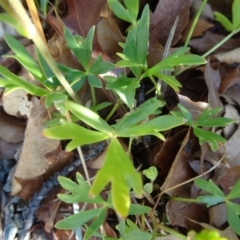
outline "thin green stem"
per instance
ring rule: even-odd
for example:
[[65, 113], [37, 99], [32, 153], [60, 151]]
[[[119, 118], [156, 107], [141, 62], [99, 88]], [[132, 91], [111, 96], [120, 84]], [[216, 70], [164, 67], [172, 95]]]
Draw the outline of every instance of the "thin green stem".
[[149, 77], [152, 82], [154, 86], [156, 91], [156, 95], [160, 96], [161, 95], [160, 88], [160, 87], [156, 82], [152, 76], [149, 76]]
[[232, 32], [224, 38], [217, 44], [212, 48], [204, 54], [203, 53], [202, 57], [204, 57], [204, 58], [208, 56], [218, 48], [222, 45], [233, 36], [240, 31], [240, 28]]
[[108, 121], [113, 115], [116, 111], [120, 105], [121, 104], [121, 100], [119, 99], [115, 104], [114, 106], [106, 118], [105, 121]]
[[33, 25], [31, 20], [22, 4], [23, 3], [19, 0], [4, 0], [3, 3], [1, 1], [2, 6], [7, 8], [5, 10], [7, 11], [9, 15], [14, 17], [15, 18], [20, 22], [23, 24], [24, 28], [26, 28], [26, 37], [31, 38], [35, 45], [39, 50], [47, 63], [64, 88], [75, 102], [80, 103], [80, 100], [78, 96], [74, 92], [70, 85], [65, 78], [62, 73], [58, 68], [50, 53], [47, 45], [43, 38], [42, 39], [41, 34], [37, 28]]
[[90, 85], [91, 92], [92, 98], [92, 106], [95, 106], [97, 103], [95, 89], [94, 87]]
[[203, 9], [207, 2], [207, 0], [204, 0], [201, 5], [194, 19], [190, 29], [187, 36], [184, 46], [185, 47], [187, 47], [189, 43], [189, 42], [194, 30], [200, 16], [203, 10]]
[[130, 137], [129, 142], [128, 149], [128, 153], [130, 156], [132, 143], [133, 141], [133, 137]]

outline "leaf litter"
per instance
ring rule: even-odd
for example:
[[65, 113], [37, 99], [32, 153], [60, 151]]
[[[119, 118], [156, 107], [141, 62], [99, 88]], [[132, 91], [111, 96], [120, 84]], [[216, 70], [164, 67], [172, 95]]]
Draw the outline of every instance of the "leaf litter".
[[[155, 139], [148, 145], [141, 142], [134, 147], [132, 154], [135, 165], [152, 166], [157, 166], [159, 171], [155, 187], [157, 193], [165, 192], [163, 210], [173, 228], [185, 233], [191, 230], [198, 230], [202, 228], [211, 229], [215, 227], [221, 234], [229, 239], [239, 239], [227, 224], [226, 211], [222, 203], [209, 209], [204, 205], [167, 200], [169, 196], [195, 198], [201, 193], [191, 181], [176, 188], [178, 184], [192, 179], [213, 166], [218, 165], [207, 177], [215, 182], [227, 194], [239, 178], [240, 171], [239, 136], [240, 132], [239, 119], [240, 100], [239, 69], [239, 36], [230, 39], [213, 53], [214, 57], [209, 58], [205, 67], [192, 68], [177, 76], [178, 80], [183, 84], [176, 100], [169, 92], [174, 108], [178, 101], [190, 111], [194, 117], [198, 115], [208, 106], [215, 107], [223, 107], [222, 115], [236, 119], [236, 123], [225, 129], [212, 129], [228, 138], [226, 144], [215, 153], [206, 145], [200, 146], [190, 128], [177, 128], [165, 134], [166, 139], [165, 143]], [[51, 191], [57, 185], [55, 177], [55, 183], [51, 185], [52, 178], [58, 174], [69, 174], [70, 169], [63, 166], [71, 166], [72, 171], [76, 159], [73, 152], [68, 153], [64, 151], [65, 143], [43, 137], [42, 132], [43, 126], [49, 119], [48, 111], [36, 97], [28, 95], [21, 91], [8, 95], [1, 93], [0, 114], [0, 154], [1, 158], [9, 161], [15, 158], [17, 162], [15, 168], [2, 174], [9, 177], [5, 183], [2, 202], [14, 206], [19, 206], [20, 198], [27, 200], [32, 199], [30, 205], [31, 218], [30, 225], [34, 224], [33, 234], [38, 228], [50, 239], [67, 239], [71, 233], [65, 230], [53, 231], [53, 224], [64, 216], [60, 209], [71, 211], [71, 207], [54, 200], [57, 192], [63, 191], [59, 188], [49, 196], [39, 194], [46, 191], [46, 185]], [[125, 42], [127, 24], [116, 18], [107, 6], [107, 0], [95, 1], [67, 0], [68, 11], [64, 7], [65, 16], [60, 16], [59, 19], [52, 17], [50, 23], [57, 32], [48, 41], [50, 50], [56, 61], [73, 68], [81, 69], [80, 65], [76, 62], [72, 54], [65, 46], [61, 24], [63, 23], [73, 32], [85, 37], [91, 26], [96, 25], [97, 29], [94, 40], [92, 57], [96, 58], [99, 53], [103, 53], [103, 58], [115, 62], [119, 59], [115, 53], [120, 49], [118, 42]], [[185, 37], [196, 11], [196, 1], [172, 1], [162, 0], [154, 4], [150, 1], [140, 1], [141, 8], [147, 3], [151, 5], [150, 27], [150, 40], [148, 61], [150, 66], [161, 60], [170, 30], [178, 15], [180, 19], [171, 47], [172, 52], [184, 43]], [[223, 7], [223, 1], [219, 1], [219, 5], [210, 0], [198, 22], [193, 36], [189, 43], [192, 53], [203, 54], [224, 38], [226, 34], [217, 23], [213, 21], [213, 10], [229, 12], [230, 5]], [[96, 169], [101, 169], [103, 160], [101, 156], [88, 165], [94, 177]], [[90, 89], [86, 86], [78, 94], [86, 105], [91, 99]], [[1, 65], [7, 66], [15, 72], [20, 72], [16, 61], [11, 61], [1, 58]], [[110, 237], [116, 235], [114, 225], [109, 219], [104, 224]], [[98, 99], [114, 102], [114, 96], [108, 95], [104, 90], [99, 90]], [[35, 213], [42, 223], [39, 227], [34, 222]], [[10, 197], [6, 197], [9, 191], [15, 202], [11, 202]], [[117, 118], [121, 118], [125, 113], [123, 109]], [[149, 83], [143, 81], [147, 89]], [[32, 76], [24, 77], [29, 81]], [[166, 239], [166, 237], [157, 237], [157, 239]], [[20, 151], [20, 158], [15, 154]], [[116, 74], [116, 68], [111, 74]], [[55, 212], [51, 216], [48, 212]], [[45, 200], [40, 204], [43, 197]], [[78, 161], [76, 168], [80, 165]]]

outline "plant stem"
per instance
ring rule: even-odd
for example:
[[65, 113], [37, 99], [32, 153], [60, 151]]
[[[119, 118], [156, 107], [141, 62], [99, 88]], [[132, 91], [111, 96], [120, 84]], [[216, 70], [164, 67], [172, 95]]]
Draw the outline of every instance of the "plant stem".
[[92, 105], [93, 107], [97, 104], [96, 95], [94, 87], [90, 85], [91, 92], [92, 98]]
[[187, 47], [189, 43], [191, 37], [193, 33], [194, 29], [196, 25], [203, 10], [203, 9], [207, 2], [207, 0], [204, 0], [201, 5], [192, 23], [191, 27], [189, 31], [185, 42], [184, 47]]
[[108, 121], [116, 111], [120, 105], [121, 104], [121, 100], [119, 98], [118, 101], [117, 101], [112, 109], [106, 118], [105, 121]]
[[26, 0], [29, 10], [31, 16], [34, 24], [37, 30], [37, 32], [40, 36], [42, 39], [42, 40], [45, 44], [47, 46], [46, 38], [45, 38], [43, 30], [39, 17], [36, 6], [34, 2], [35, 1], [30, 0]]
[[[204, 58], [208, 56], [218, 48], [222, 45], [233, 36], [239, 32], [240, 30], [240, 28], [232, 32], [224, 38], [212, 48], [204, 54], [201, 56], [204, 57]], [[177, 73], [173, 75], [176, 76], [180, 74], [190, 68], [190, 66], [189, 66], [185, 68], [184, 68], [181, 70], [177, 72], [175, 72]]]
[[224, 38], [217, 44], [212, 48], [204, 54], [203, 53], [202, 57], [204, 57], [204, 58], [208, 56], [218, 48], [222, 45], [233, 36], [240, 31], [240, 28], [232, 32]]
[[[74, 92], [70, 85], [65, 78], [62, 73], [58, 68], [50, 53], [46, 43], [42, 36], [39, 28], [37, 28], [33, 25], [31, 20], [23, 6], [21, 1], [19, 0], [4, 0], [1, 4], [6, 7], [5, 11], [7, 11], [9, 15], [14, 17], [21, 22], [26, 30], [26, 37], [33, 40], [34, 43], [39, 50], [51, 69], [62, 85], [71, 97], [75, 102], [80, 103], [80, 99], [79, 98]], [[33, 10], [32, 6], [30, 6], [30, 10]]]

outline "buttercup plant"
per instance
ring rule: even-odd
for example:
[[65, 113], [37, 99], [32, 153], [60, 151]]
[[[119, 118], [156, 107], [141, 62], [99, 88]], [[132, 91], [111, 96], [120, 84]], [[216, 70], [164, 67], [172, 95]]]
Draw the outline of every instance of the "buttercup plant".
[[[59, 177], [59, 183], [71, 194], [58, 194], [60, 199], [68, 203], [82, 202], [100, 204], [99, 208], [81, 212], [73, 215], [57, 223], [55, 227], [63, 229], [74, 229], [94, 219], [91, 225], [87, 227], [84, 239], [88, 239], [93, 235], [99, 234], [98, 230], [104, 221], [109, 208], [114, 209], [120, 218], [124, 219], [129, 215], [141, 215], [150, 212], [151, 208], [137, 204], [131, 204], [130, 192], [133, 191], [136, 197], [141, 198], [143, 191], [143, 185], [140, 173], [135, 169], [128, 152], [121, 145], [120, 138], [129, 138], [131, 147], [131, 140], [140, 136], [152, 135], [164, 141], [164, 136], [161, 132], [186, 124], [192, 127], [195, 134], [199, 139], [200, 143], [207, 142], [215, 152], [218, 147], [218, 143], [226, 141], [221, 136], [202, 129], [202, 127], [225, 126], [233, 121], [222, 117], [213, 118], [221, 109], [206, 109], [195, 122], [190, 113], [183, 106], [179, 105], [180, 112], [173, 111], [170, 115], [159, 115], [159, 111], [166, 103], [155, 97], [149, 99], [136, 108], [135, 101], [136, 90], [144, 78], [149, 78], [157, 89], [157, 79], [159, 78], [175, 90], [178, 91], [181, 85], [174, 76], [164, 74], [164, 70], [172, 72], [179, 66], [188, 66], [205, 64], [206, 60], [202, 57], [192, 54], [184, 54], [190, 49], [186, 47], [181, 47], [169, 56], [152, 67], [148, 67], [147, 61], [149, 38], [149, 5], [145, 6], [139, 18], [139, 0], [124, 0], [123, 4], [116, 0], [108, 0], [109, 7], [117, 17], [131, 24], [128, 29], [126, 41], [120, 44], [124, 50], [117, 55], [122, 59], [115, 64], [102, 60], [102, 54], [92, 60], [92, 47], [95, 29], [93, 25], [85, 38], [78, 35], [73, 35], [69, 29], [64, 28], [64, 34], [66, 45], [72, 52], [82, 67], [82, 70], [74, 69], [53, 62], [42, 51], [44, 45], [36, 44], [36, 50], [38, 61], [34, 60], [19, 41], [7, 34], [4, 38], [14, 53], [4, 57], [14, 57], [32, 74], [42, 87], [38, 87], [11, 73], [5, 67], [0, 66], [1, 76], [0, 85], [5, 88], [6, 93], [19, 89], [23, 89], [33, 96], [45, 97], [45, 104], [47, 108], [53, 105], [59, 110], [59, 116], [48, 123], [43, 133], [49, 138], [69, 141], [66, 147], [66, 151], [71, 151], [83, 145], [106, 141], [108, 145], [103, 167], [98, 171], [91, 187], [80, 174], [76, 175], [78, 184], [65, 177]], [[102, 88], [102, 81], [106, 82], [106, 90], [114, 92], [117, 101], [109, 117], [105, 120], [95, 111], [111, 105], [107, 103], [98, 103], [95, 94], [95, 88]], [[144, 236], [144, 240], [151, 239], [151, 234], [142, 232], [134, 223], [128, 220], [127, 224], [121, 222], [118, 227], [123, 239], [129, 239], [129, 233], [134, 240], [132, 232], [137, 232]], [[90, 85], [92, 96], [92, 104], [90, 108], [83, 106], [77, 97], [77, 93], [86, 82]], [[128, 113], [112, 125], [107, 121], [112, 115], [120, 104], [124, 104], [126, 109], [129, 109]], [[11, 18], [0, 14], [0, 18], [13, 24], [20, 16], [14, 17], [14, 13], [5, 8]], [[104, 200], [100, 195], [108, 183], [112, 183], [108, 200]], [[156, 169], [151, 169], [144, 173], [150, 179], [152, 184], [157, 175]], [[116, 67], [121, 69], [122, 73], [115, 77], [111, 76], [110, 72]], [[129, 68], [133, 76], [129, 77], [125, 74], [125, 68]], [[68, 119], [73, 119], [83, 122], [82, 126]], [[29, 31], [26, 35], [22, 28], [20, 32], [29, 38]], [[98, 76], [105, 73], [103, 80]], [[46, 10], [46, 5], [41, 5], [41, 8]]]

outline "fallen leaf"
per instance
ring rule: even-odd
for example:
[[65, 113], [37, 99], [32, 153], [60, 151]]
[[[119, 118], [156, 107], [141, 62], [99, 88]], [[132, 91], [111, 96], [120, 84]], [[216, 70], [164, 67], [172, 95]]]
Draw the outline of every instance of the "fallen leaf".
[[230, 167], [234, 167], [235, 166], [240, 165], [240, 157], [239, 159], [240, 151], [239, 145], [240, 133], [240, 125], [239, 125], [236, 131], [232, 136], [226, 143], [225, 145], [226, 151], [226, 158], [228, 163]]
[[228, 88], [234, 85], [239, 82], [240, 76], [240, 66], [237, 67], [227, 71], [226, 73], [221, 76], [221, 82], [219, 92], [221, 94], [225, 92]]
[[220, 228], [227, 223], [227, 213], [226, 204], [224, 203], [220, 203], [220, 204], [213, 206], [210, 208], [209, 209], [209, 224], [218, 228]]
[[[198, 19], [200, 20], [198, 20], [196, 25], [193, 31], [191, 38], [197, 37], [201, 36], [204, 32], [213, 27], [214, 25], [206, 20], [201, 18]], [[189, 32], [194, 20], [191, 20], [188, 25], [186, 29], [184, 31], [183, 35], [182, 40], [185, 41], [189, 33]]]
[[10, 115], [15, 116], [19, 118], [29, 118], [29, 116], [31, 111], [32, 105], [31, 101], [28, 100], [27, 92], [21, 89], [18, 89], [14, 91], [6, 95], [7, 94], [3, 94], [2, 100], [3, 102], [3, 107], [6, 113], [7, 113]]
[[174, 135], [175, 136], [170, 137], [164, 142], [154, 158], [154, 165], [155, 165], [160, 168], [159, 175], [162, 179], [165, 179], [178, 152], [181, 145], [181, 143], [185, 136], [187, 132], [186, 129], [184, 129], [182, 130]]
[[4, 112], [2, 106], [0, 109], [0, 138], [10, 143], [18, 143], [22, 141], [23, 141], [24, 137], [25, 127], [26, 129], [26, 124], [25, 120], [12, 116], [8, 115]]
[[183, 30], [185, 29], [188, 23], [189, 19], [189, 12], [190, 14], [189, 8], [191, 5], [192, 1], [190, 0], [175, 0], [173, 5], [173, 2], [168, 0], [162, 0], [160, 1], [159, 1], [153, 14], [151, 14], [150, 19], [150, 42], [154, 42], [155, 38], [156, 39], [160, 42], [159, 43], [165, 46], [167, 40], [172, 27], [177, 16], [179, 16], [179, 22], [176, 29], [172, 43], [172, 45], [174, 45], [181, 39]]
[[209, 221], [208, 216], [208, 211], [207, 207], [203, 204], [196, 204], [170, 200], [167, 204], [166, 208], [167, 214], [167, 216], [171, 224], [174, 226], [182, 227], [188, 231], [192, 230], [199, 231], [201, 230], [201, 227], [189, 221], [188, 218], [193, 219], [198, 222], [205, 222], [207, 223]]
[[239, 58], [240, 52], [240, 48], [235, 48], [237, 49], [234, 49], [228, 52], [220, 53], [214, 55], [214, 57], [216, 57], [219, 61], [224, 62], [229, 64], [236, 63], [240, 63], [240, 56]]
[[195, 175], [194, 171], [191, 168], [188, 162], [189, 161], [193, 159], [194, 155], [198, 148], [199, 147], [198, 142], [196, 138], [191, 132], [191, 130], [189, 130], [186, 135], [181, 144], [181, 146], [176, 156], [169, 172], [166, 178], [164, 183], [161, 187], [161, 191], [167, 191], [166, 193], [171, 196], [175, 196], [188, 197], [190, 196], [191, 188], [191, 183], [186, 184], [182, 186], [172, 189], [171, 188], [194, 177]]
[[219, 185], [222, 189], [225, 195], [228, 195], [231, 189], [234, 185], [240, 178], [240, 167], [238, 164], [237, 166], [226, 169], [218, 179], [218, 183]]
[[[206, 31], [206, 32], [203, 37], [199, 38], [191, 39], [189, 43], [189, 45], [197, 51], [201, 53], [204, 53], [211, 49], [214, 46], [220, 42], [225, 36], [220, 35], [215, 33], [209, 32], [211, 31]], [[216, 49], [214, 53], [219, 53], [232, 50], [233, 49], [240, 47], [240, 45], [239, 38], [231, 38], [218, 48]]]
[[184, 107], [188, 109], [188, 110], [191, 114], [194, 120], [196, 120], [200, 114], [201, 114], [203, 110], [209, 106], [208, 103], [204, 102], [195, 102], [193, 101], [189, 98], [183, 95], [179, 94], [178, 93], [179, 99], [179, 103], [184, 106]]
[[118, 52], [122, 52], [122, 48], [119, 46], [119, 42], [125, 42], [125, 38], [122, 34], [117, 24], [116, 23], [114, 18], [110, 17], [108, 18], [101, 18], [97, 25], [96, 32], [99, 43], [102, 49], [113, 61], [116, 61], [120, 58], [115, 54]]
[[[221, 78], [218, 65], [217, 68], [213, 68], [211, 65], [210, 59], [209, 59], [205, 67], [205, 80], [207, 85], [208, 91], [208, 101], [210, 108], [215, 108], [219, 107], [223, 108], [223, 105], [219, 97], [219, 91], [221, 79]], [[220, 113], [219, 114], [220, 116]]]
[[44, 156], [48, 152], [50, 152], [57, 148], [59, 144], [59, 141], [45, 138], [42, 134], [43, 126], [49, 119], [49, 117], [45, 108], [35, 96], [32, 100], [33, 105], [28, 122], [25, 134], [25, 139], [19, 161], [17, 165], [15, 173], [15, 177], [30, 179], [41, 175], [48, 169], [48, 164]]

